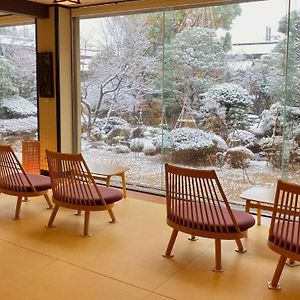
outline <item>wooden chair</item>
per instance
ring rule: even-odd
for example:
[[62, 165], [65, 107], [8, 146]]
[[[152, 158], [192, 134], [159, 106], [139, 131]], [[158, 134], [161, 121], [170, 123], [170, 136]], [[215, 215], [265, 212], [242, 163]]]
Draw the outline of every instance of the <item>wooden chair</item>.
[[214, 271], [224, 271], [221, 262], [221, 240], [235, 240], [238, 247], [236, 251], [242, 253], [246, 251], [240, 239], [247, 235], [247, 230], [255, 224], [254, 218], [248, 213], [230, 208], [229, 204], [216, 174], [214, 170], [200, 170], [183, 168], [166, 164], [165, 168], [166, 180], [167, 223], [173, 230], [164, 257], [173, 257], [171, 253], [176, 238], [179, 231], [190, 234], [194, 241], [196, 236], [215, 239], [215, 266]]
[[14, 196], [17, 196], [17, 202], [14, 219], [20, 219], [20, 212], [22, 201], [22, 197], [26, 198], [30, 197], [34, 197], [43, 195], [48, 203], [49, 209], [53, 207], [51, 202], [48, 196], [48, 190], [51, 189], [51, 183], [49, 177], [41, 175], [27, 173], [22, 166], [12, 149], [9, 145], [0, 145], [0, 194], [2, 193]]
[[84, 211], [85, 213], [83, 236], [84, 237], [90, 236], [89, 231], [89, 225], [90, 211], [100, 211], [107, 210], [111, 218], [111, 223], [115, 222], [116, 220], [112, 210], [114, 203], [122, 199], [123, 195], [122, 192], [116, 189], [97, 185], [82, 155], [80, 154], [68, 154], [46, 151], [47, 158], [52, 186], [53, 195], [52, 200], [55, 204], [53, 211], [48, 222], [47, 227], [52, 227], [54, 219], [60, 206], [80, 211]]
[[291, 262], [300, 261], [300, 227], [299, 223], [300, 213], [300, 185], [289, 183], [278, 179], [274, 202], [274, 208], [269, 232], [268, 243], [269, 248], [280, 255], [280, 257], [271, 282], [267, 283], [270, 289], [280, 289], [279, 280], [287, 258], [290, 258]]

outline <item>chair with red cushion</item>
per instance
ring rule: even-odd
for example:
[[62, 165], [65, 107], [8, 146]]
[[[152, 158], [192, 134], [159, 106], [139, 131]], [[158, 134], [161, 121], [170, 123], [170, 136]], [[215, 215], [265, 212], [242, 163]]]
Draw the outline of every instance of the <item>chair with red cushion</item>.
[[100, 211], [107, 210], [111, 219], [111, 223], [115, 222], [116, 220], [112, 210], [114, 203], [122, 199], [123, 195], [121, 191], [117, 189], [97, 185], [82, 155], [80, 154], [69, 154], [47, 151], [46, 152], [50, 177], [51, 179], [53, 195], [52, 200], [55, 204], [54, 209], [49, 219], [47, 227], [52, 227], [54, 219], [60, 206], [80, 211], [84, 211], [85, 213], [83, 236], [84, 237], [90, 236], [89, 231], [89, 225], [90, 211]]
[[241, 253], [246, 252], [240, 239], [247, 235], [247, 230], [252, 227], [255, 223], [254, 217], [245, 212], [237, 210], [231, 209], [227, 199], [216, 174], [214, 170], [200, 170], [184, 168], [165, 164], [166, 180], [167, 223], [173, 230], [164, 257], [172, 257], [171, 252], [177, 236], [178, 231], [190, 234], [194, 241], [196, 236], [215, 239], [215, 266], [214, 271], [223, 271], [221, 260], [221, 240], [235, 240], [238, 247], [236, 251]]
[[288, 257], [292, 261], [300, 261], [300, 185], [298, 185], [280, 180], [278, 180], [274, 201], [274, 206], [268, 240], [268, 247], [272, 250], [280, 255], [278, 263], [271, 282], [267, 283], [270, 289], [280, 289], [279, 280], [285, 264]]
[[48, 196], [48, 190], [51, 189], [51, 183], [49, 177], [41, 175], [27, 173], [22, 166], [12, 149], [9, 145], [0, 145], [0, 193], [9, 194], [7, 195], [17, 196], [17, 202], [14, 219], [20, 219], [20, 211], [22, 202], [22, 198], [34, 197], [43, 195], [45, 198], [50, 209], [53, 207], [51, 202]]

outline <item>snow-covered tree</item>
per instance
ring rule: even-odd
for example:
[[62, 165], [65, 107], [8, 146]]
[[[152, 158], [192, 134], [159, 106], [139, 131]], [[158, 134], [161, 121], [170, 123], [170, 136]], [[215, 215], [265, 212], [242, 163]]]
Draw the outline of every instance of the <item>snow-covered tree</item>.
[[17, 92], [17, 90], [13, 83], [12, 77], [13, 67], [7, 58], [3, 56], [0, 56], [0, 98], [6, 98], [4, 97], [15, 95]]
[[153, 77], [157, 75], [158, 70], [155, 66], [156, 61], [155, 57], [148, 55], [148, 51], [151, 44], [148, 37], [149, 33], [149, 27], [144, 21], [143, 15], [136, 15], [132, 16], [124, 16], [109, 18], [105, 19], [101, 29], [103, 33], [103, 37], [100, 42], [98, 54], [94, 57], [89, 66], [85, 82], [82, 83], [85, 88], [82, 99], [84, 111], [88, 111], [87, 115], [87, 127], [89, 132], [95, 124], [96, 120], [105, 114], [108, 119], [113, 113], [118, 114], [128, 111], [134, 111], [136, 105], [147, 97], [147, 95], [155, 92], [151, 87], [151, 81]]
[[180, 111], [184, 98], [187, 97], [190, 99], [192, 107], [199, 103], [200, 95], [221, 79], [224, 71], [224, 56], [225, 54], [221, 40], [217, 38], [215, 31], [208, 28], [197, 27], [187, 28], [176, 35], [170, 43], [165, 46], [165, 63], [164, 67], [165, 83], [164, 89], [166, 105], [166, 112], [171, 115]]
[[227, 124], [236, 128], [242, 129], [246, 127], [247, 123], [247, 115], [252, 105], [252, 101], [247, 90], [236, 84], [225, 83], [225, 84], [216, 85], [209, 89], [205, 96], [203, 100], [204, 104], [204, 109], [208, 114], [212, 113], [222, 115], [224, 114]]

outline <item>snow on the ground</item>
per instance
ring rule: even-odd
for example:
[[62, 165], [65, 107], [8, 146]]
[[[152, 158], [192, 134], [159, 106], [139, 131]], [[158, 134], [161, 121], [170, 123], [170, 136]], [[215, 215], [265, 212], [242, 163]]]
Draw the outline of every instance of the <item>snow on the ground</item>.
[[5, 136], [11, 134], [20, 134], [29, 133], [34, 131], [37, 130], [37, 117], [35, 116], [31, 116], [27, 118], [11, 119], [4, 119], [0, 120], [0, 129], [1, 133]]
[[[114, 146], [100, 145], [94, 145], [82, 140], [82, 152], [87, 161], [93, 161], [101, 163], [117, 164], [129, 166], [130, 170], [126, 174], [126, 180], [129, 185], [140, 187], [147, 187], [149, 191], [160, 191], [164, 189], [164, 161], [162, 155], [157, 155], [152, 158], [141, 153], [132, 152], [119, 154], [114, 152]], [[227, 196], [230, 201], [245, 204], [243, 200], [240, 199], [239, 194], [243, 191], [255, 185], [266, 187], [274, 187], [281, 174], [279, 169], [275, 169], [268, 165], [266, 161], [261, 161], [251, 160], [249, 168], [243, 169], [230, 168], [227, 164], [220, 169], [213, 166], [209, 167], [195, 166], [190, 166], [196, 168], [215, 169], [218, 175], [224, 190]], [[299, 180], [300, 174], [297, 170], [292, 170], [293, 180]]]

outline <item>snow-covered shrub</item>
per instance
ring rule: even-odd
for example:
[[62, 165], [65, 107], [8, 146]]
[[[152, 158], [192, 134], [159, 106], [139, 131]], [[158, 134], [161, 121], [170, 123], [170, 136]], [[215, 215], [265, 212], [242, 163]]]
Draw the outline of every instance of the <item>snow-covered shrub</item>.
[[2, 105], [4, 112], [4, 118], [9, 118], [7, 119], [16, 118], [22, 118], [36, 115], [37, 113], [37, 108], [34, 104], [27, 100], [19, 96], [16, 95], [3, 99]]
[[149, 156], [153, 156], [157, 154], [157, 150], [156, 148], [150, 140], [145, 140], [144, 143], [143, 152], [144, 154]]
[[252, 151], [256, 153], [260, 151], [260, 146], [257, 139], [253, 133], [249, 131], [243, 130], [235, 130], [231, 132], [230, 132], [227, 139], [227, 143], [232, 147], [239, 146], [244, 146]]
[[37, 129], [37, 118], [32, 116], [27, 118], [2, 120], [0, 124], [1, 134], [3, 134], [3, 136], [16, 135], [21, 135], [34, 133]]
[[[281, 166], [282, 161], [283, 141], [283, 137], [281, 136], [277, 136], [273, 137], [269, 137], [263, 138], [260, 140], [262, 150], [265, 152], [268, 162], [271, 166], [278, 168]], [[297, 142], [293, 139], [289, 141], [284, 141], [290, 143], [289, 146], [289, 162], [293, 164], [294, 163], [299, 163], [300, 161], [300, 148], [298, 142]]]
[[[269, 110], [264, 110], [262, 113], [261, 121], [260, 121], [259, 125], [256, 130], [252, 130], [256, 135], [267, 136], [271, 136], [274, 132], [277, 136], [278, 135], [282, 133], [283, 119], [283, 106], [279, 102], [272, 104]], [[275, 128], [275, 133], [274, 131]]]
[[209, 89], [204, 98], [204, 108], [207, 114], [213, 113], [217, 115], [222, 116], [222, 114], [225, 114], [225, 118], [228, 125], [234, 125], [241, 129], [245, 128], [247, 124], [247, 115], [252, 105], [252, 101], [249, 94], [247, 90], [240, 86], [236, 84], [228, 83], [216, 85]]
[[125, 145], [124, 145], [119, 144], [115, 146], [114, 151], [114, 152], [119, 153], [123, 153], [121, 154], [125, 153], [129, 153], [130, 151], [129, 147], [128, 147]]
[[204, 118], [202, 118], [199, 122], [202, 129], [208, 132], [213, 132], [225, 138], [227, 138], [226, 137], [228, 133], [228, 127], [225, 120], [225, 112], [223, 115], [222, 110], [221, 108], [218, 113], [214, 113], [207, 111]]
[[143, 128], [141, 127], [135, 127], [137, 128], [133, 128], [130, 133], [130, 138], [133, 138], [131, 139], [142, 137], [143, 133]]
[[233, 147], [228, 149], [225, 154], [225, 157], [226, 161], [231, 167], [236, 168], [244, 168], [249, 166], [250, 162], [250, 160], [254, 158], [254, 153], [250, 150], [245, 147], [241, 146], [236, 146], [238, 147]]
[[108, 118], [97, 119], [95, 123], [95, 126], [101, 130], [102, 132], [106, 133], [106, 134], [112, 130], [115, 126], [128, 127], [130, 126], [128, 122], [121, 118], [117, 117], [110, 117], [107, 119]]
[[142, 152], [142, 151], [144, 147], [144, 140], [142, 139], [137, 139], [139, 138], [131, 140], [130, 145], [130, 150], [134, 152]]
[[[262, 113], [262, 118], [256, 131], [252, 127], [252, 131], [256, 134], [260, 134], [262, 136], [270, 136], [274, 134], [277, 135], [281, 135], [283, 131], [283, 123], [289, 121], [284, 119], [284, 108], [281, 103], [277, 102], [272, 105], [269, 110], [264, 110]], [[294, 124], [299, 124], [300, 120], [300, 107], [286, 107], [286, 115], [289, 116], [289, 120]]]
[[300, 146], [300, 126], [298, 126], [294, 131], [294, 137], [293, 137], [295, 142], [297, 142]]
[[128, 139], [130, 135], [130, 128], [128, 127], [117, 125], [119, 126], [115, 126], [107, 135], [107, 139], [110, 140], [116, 137], [122, 137], [124, 139]]
[[167, 139], [168, 143], [164, 143], [164, 148], [171, 153], [174, 160], [177, 161], [189, 161], [200, 162], [203, 164], [207, 164], [210, 155], [215, 155], [217, 152], [222, 151], [227, 147], [226, 142], [220, 137], [212, 133], [208, 133], [198, 129], [188, 128], [177, 128], [170, 132]]
[[91, 137], [90, 135], [91, 141], [100, 141], [102, 136], [101, 130], [98, 128], [93, 128], [91, 132]]

